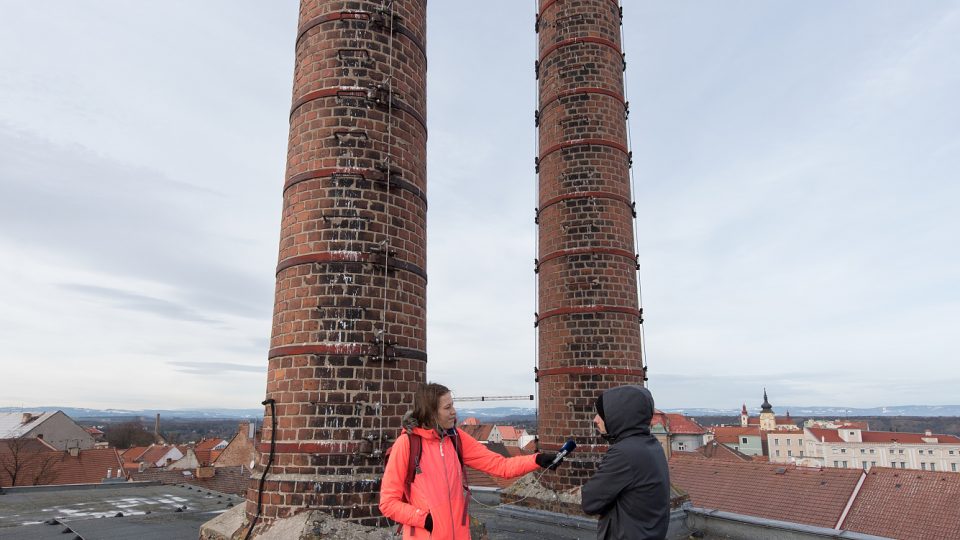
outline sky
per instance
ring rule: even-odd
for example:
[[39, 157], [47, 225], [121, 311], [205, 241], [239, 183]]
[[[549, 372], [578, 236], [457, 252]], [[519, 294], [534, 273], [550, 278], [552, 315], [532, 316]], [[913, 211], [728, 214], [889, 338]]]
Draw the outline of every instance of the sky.
[[[766, 387], [774, 406], [860, 406], [959, 403], [960, 252], [955, 238], [960, 230], [960, 5], [953, 1], [817, 0], [804, 2], [625, 0], [624, 39], [649, 384], [660, 407], [755, 407]], [[0, 0], [0, 375], [0, 407], [51, 405], [108, 408], [257, 408], [264, 394], [284, 173], [298, 3], [291, 0], [173, 0], [149, 5], [114, 0], [31, 3]], [[478, 2], [432, 0], [428, 10], [428, 355], [428, 376], [462, 396], [534, 394], [535, 136], [535, 1], [497, 0]]]

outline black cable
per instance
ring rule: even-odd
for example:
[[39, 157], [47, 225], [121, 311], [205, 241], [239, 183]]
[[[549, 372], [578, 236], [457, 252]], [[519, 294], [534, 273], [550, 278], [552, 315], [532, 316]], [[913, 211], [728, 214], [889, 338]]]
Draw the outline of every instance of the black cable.
[[269, 398], [262, 402], [262, 405], [270, 405], [272, 426], [271, 429], [271, 439], [270, 452], [268, 457], [268, 461], [262, 475], [259, 483], [256, 513], [251, 523], [244, 540], [249, 540], [253, 530], [261, 514], [262, 508], [262, 499], [266, 476], [272, 464], [275, 452], [276, 430], [277, 424], [275, 410], [275, 399]]

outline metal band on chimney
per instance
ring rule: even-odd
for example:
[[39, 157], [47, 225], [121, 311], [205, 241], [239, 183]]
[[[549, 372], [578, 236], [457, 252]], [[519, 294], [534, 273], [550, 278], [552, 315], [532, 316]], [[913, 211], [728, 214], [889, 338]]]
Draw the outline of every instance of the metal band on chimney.
[[637, 254], [631, 252], [626, 250], [614, 248], [577, 248], [573, 249], [560, 250], [549, 253], [538, 260], [537, 270], [546, 262], [563, 257], [582, 255], [611, 255], [629, 259], [631, 263], [636, 264]]
[[584, 87], [570, 90], [562, 91], [544, 100], [541, 104], [540, 109], [541, 115], [546, 108], [555, 102], [563, 98], [579, 95], [601, 95], [610, 97], [623, 104], [626, 110], [627, 104], [623, 95], [613, 91], [601, 88], [593, 87]]
[[290, 188], [302, 182], [315, 179], [345, 177], [359, 177], [367, 181], [374, 182], [387, 183], [389, 187], [394, 187], [411, 192], [423, 205], [425, 210], [427, 206], [427, 197], [423, 190], [412, 183], [405, 180], [396, 175], [391, 174], [387, 180], [386, 172], [361, 168], [328, 168], [308, 171], [295, 175], [285, 182], [283, 190], [285, 192]]
[[[341, 356], [377, 356], [380, 352], [380, 346], [366, 343], [336, 343], [327, 342], [319, 343], [276, 347], [269, 350], [268, 358], [313, 354], [318, 355]], [[397, 357], [427, 362], [427, 353], [419, 350], [394, 346], [388, 349], [391, 358]]]
[[611, 40], [605, 38], [589, 36], [577, 37], [564, 40], [553, 44], [545, 49], [542, 53], [539, 60], [541, 64], [552, 53], [560, 48], [583, 43], [588, 43], [597, 44], [612, 49], [622, 58], [622, 52], [619, 46]]
[[542, 212], [551, 206], [560, 202], [581, 199], [607, 199], [622, 202], [626, 205], [633, 211], [634, 207], [633, 203], [628, 197], [613, 193], [598, 191], [591, 191], [587, 192], [577, 192], [570, 194], [557, 196], [547, 200], [539, 207], [539, 212]]
[[[386, 106], [385, 102], [377, 100], [377, 88], [369, 88], [345, 86], [339, 86], [312, 91], [296, 99], [292, 104], [290, 113], [291, 117], [305, 104], [318, 100], [333, 97], [340, 99], [347, 98], [363, 99], [368, 102], [373, 102], [380, 106]], [[424, 117], [417, 111], [394, 96], [386, 96], [392, 101], [391, 106], [395, 109], [410, 115], [421, 127], [426, 134], [427, 126]]]
[[[356, 263], [383, 264], [383, 255], [376, 253], [369, 253], [354, 251], [324, 251], [285, 259], [278, 264], [276, 271], [277, 275], [284, 270], [294, 266], [316, 263]], [[417, 275], [427, 282], [427, 274], [425, 270], [414, 264], [399, 260], [394, 257], [390, 257], [390, 267], [406, 271]]]
[[589, 306], [566, 307], [550, 310], [536, 316], [535, 326], [538, 326], [544, 320], [555, 317], [565, 315], [587, 314], [610, 313], [614, 313], [631, 315], [639, 318], [641, 314], [640, 310], [628, 307], [605, 305], [593, 305]]
[[603, 146], [613, 148], [620, 151], [629, 157], [629, 151], [626, 146], [616, 141], [597, 138], [590, 138], [588, 139], [578, 139], [559, 143], [548, 148], [542, 152], [539, 158], [541, 162], [549, 155], [559, 150], [577, 146]]

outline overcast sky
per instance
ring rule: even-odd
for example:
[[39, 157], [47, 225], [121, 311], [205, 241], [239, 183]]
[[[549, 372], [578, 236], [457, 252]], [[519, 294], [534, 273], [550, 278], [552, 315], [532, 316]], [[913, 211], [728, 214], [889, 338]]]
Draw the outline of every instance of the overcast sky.
[[[650, 384], [660, 408], [759, 406], [765, 386], [776, 409], [793, 405], [863, 406], [958, 403], [960, 332], [960, 181], [960, 5], [952, 1], [626, 1], [624, 27]], [[127, 408], [258, 407], [264, 395], [298, 7], [297, 1], [169, 1], [148, 4], [118, 1], [0, 2], [0, 406], [52, 405]], [[429, 231], [428, 376], [464, 395], [533, 394], [534, 335], [535, 79], [534, 1], [429, 2]]]

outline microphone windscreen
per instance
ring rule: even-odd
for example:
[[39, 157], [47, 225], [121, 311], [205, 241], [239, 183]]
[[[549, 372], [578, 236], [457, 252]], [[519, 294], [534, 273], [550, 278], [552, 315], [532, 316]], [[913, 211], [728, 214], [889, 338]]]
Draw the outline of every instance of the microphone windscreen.
[[575, 449], [576, 445], [575, 441], [571, 439], [571, 440], [566, 441], [562, 447], [561, 446], [561, 451], [569, 453], [571, 451]]

